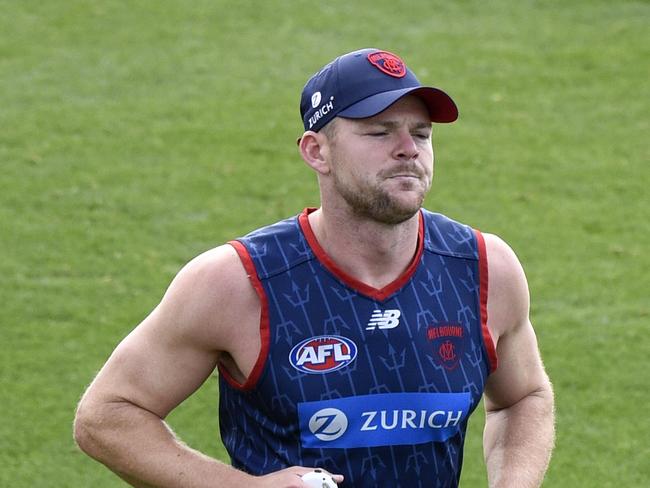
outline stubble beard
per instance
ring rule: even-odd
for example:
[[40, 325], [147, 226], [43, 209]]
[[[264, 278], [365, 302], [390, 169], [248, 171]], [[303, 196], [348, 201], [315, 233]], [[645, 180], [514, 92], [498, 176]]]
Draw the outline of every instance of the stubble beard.
[[[408, 202], [402, 201], [384, 189], [379, 184], [353, 187], [340, 179], [335, 172], [333, 180], [335, 189], [343, 198], [355, 216], [365, 220], [369, 220], [388, 225], [397, 225], [410, 219], [418, 212], [422, 205], [428, 188], [421, 191], [417, 198]], [[382, 180], [378, 176], [378, 181]]]

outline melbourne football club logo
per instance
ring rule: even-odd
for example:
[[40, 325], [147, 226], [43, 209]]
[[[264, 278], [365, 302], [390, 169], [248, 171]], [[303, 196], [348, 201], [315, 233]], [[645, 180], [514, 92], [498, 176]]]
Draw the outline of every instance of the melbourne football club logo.
[[397, 78], [403, 78], [406, 74], [406, 67], [403, 61], [396, 55], [386, 51], [376, 51], [368, 55], [368, 59], [374, 66], [387, 75]]
[[289, 359], [292, 366], [301, 372], [313, 374], [322, 374], [332, 372], [341, 369], [354, 361], [357, 355], [357, 345], [351, 340], [344, 337], [333, 335], [327, 335], [308, 338], [293, 347], [289, 355]]
[[427, 330], [427, 339], [431, 342], [433, 350], [433, 357], [437, 364], [450, 371], [455, 369], [458, 365], [462, 357], [464, 350], [464, 339], [465, 331], [462, 325], [454, 323], [444, 323], [429, 326]]

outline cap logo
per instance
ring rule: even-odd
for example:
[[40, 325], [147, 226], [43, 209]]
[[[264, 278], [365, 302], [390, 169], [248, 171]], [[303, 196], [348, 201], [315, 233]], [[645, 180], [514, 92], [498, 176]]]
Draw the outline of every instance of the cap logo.
[[320, 104], [321, 98], [321, 93], [319, 90], [312, 95], [311, 100], [312, 107], [315, 108]]
[[398, 56], [386, 51], [376, 51], [368, 55], [369, 62], [382, 72], [393, 77], [400, 78], [404, 77], [406, 74], [406, 67], [403, 61]]

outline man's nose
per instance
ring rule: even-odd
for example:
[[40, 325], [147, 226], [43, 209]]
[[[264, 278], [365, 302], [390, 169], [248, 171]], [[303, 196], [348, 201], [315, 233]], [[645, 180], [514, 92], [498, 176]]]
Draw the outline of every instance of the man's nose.
[[409, 160], [417, 158], [419, 154], [418, 146], [412, 134], [407, 131], [401, 131], [397, 133], [397, 138], [394, 153], [395, 158], [401, 160]]

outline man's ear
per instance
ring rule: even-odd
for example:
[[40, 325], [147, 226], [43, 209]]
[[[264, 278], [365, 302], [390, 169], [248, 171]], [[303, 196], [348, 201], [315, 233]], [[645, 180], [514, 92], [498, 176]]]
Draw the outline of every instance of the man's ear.
[[312, 131], [306, 131], [301, 138], [297, 141], [301, 155], [306, 164], [320, 174], [325, 175], [330, 173], [329, 158], [329, 142], [324, 134], [319, 133]]

